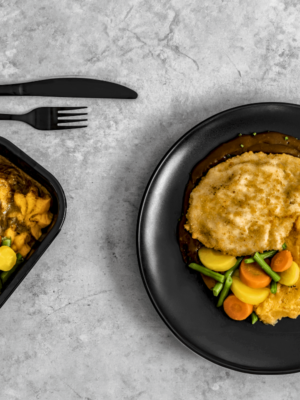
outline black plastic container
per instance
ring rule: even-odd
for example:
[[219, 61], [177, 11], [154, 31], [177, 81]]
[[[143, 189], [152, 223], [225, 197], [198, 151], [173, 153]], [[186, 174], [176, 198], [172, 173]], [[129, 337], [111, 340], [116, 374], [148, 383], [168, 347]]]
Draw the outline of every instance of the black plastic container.
[[29, 176], [45, 187], [49, 192], [52, 197], [52, 204], [50, 210], [53, 215], [53, 219], [51, 224], [43, 230], [43, 234], [40, 240], [36, 242], [23, 264], [3, 289], [0, 296], [0, 308], [4, 304], [18, 286], [23, 280], [59, 233], [65, 220], [67, 206], [65, 194], [57, 179], [40, 165], [7, 139], [0, 137], [0, 154], [6, 158], [12, 163], [23, 171]]

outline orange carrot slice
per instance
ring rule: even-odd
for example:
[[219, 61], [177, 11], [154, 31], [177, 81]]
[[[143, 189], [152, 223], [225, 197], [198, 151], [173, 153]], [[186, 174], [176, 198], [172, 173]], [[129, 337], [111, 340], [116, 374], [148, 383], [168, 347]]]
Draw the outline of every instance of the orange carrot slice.
[[205, 284], [208, 288], [208, 289], [212, 290], [215, 285], [217, 282], [216, 280], [201, 273], [202, 278]]
[[223, 304], [224, 310], [225, 312], [231, 319], [239, 321], [244, 320], [253, 312], [253, 305], [248, 304], [243, 302], [237, 298], [234, 294], [230, 294], [225, 300]]
[[288, 250], [284, 250], [279, 252], [272, 258], [271, 265], [272, 270], [276, 272], [282, 272], [290, 268], [292, 264], [293, 260], [292, 253]]
[[[270, 283], [272, 279], [270, 276], [265, 273], [262, 269], [256, 262], [248, 264], [246, 264], [243, 260], [240, 266], [240, 280], [246, 285], [252, 288], [262, 288], [267, 287]], [[269, 264], [270, 263], [268, 259], [264, 260]]]

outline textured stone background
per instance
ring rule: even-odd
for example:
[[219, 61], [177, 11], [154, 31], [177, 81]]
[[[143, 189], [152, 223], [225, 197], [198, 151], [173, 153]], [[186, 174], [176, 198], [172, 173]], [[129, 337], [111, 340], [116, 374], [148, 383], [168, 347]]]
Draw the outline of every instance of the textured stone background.
[[217, 366], [191, 353], [174, 338], [155, 312], [146, 294], [139, 274], [135, 248], [135, 232], [138, 209], [145, 186], [154, 168], [171, 145], [188, 130], [203, 119], [228, 108], [252, 102], [275, 101], [299, 103], [300, 3], [296, 0], [210, 1], [184, 0], [162, 1], [52, 0], [0, 0], [0, 82], [5, 83], [54, 76], [77, 75], [108, 80], [128, 85], [139, 93], [137, 101], [33, 98], [0, 98], [0, 112], [23, 112], [42, 105], [85, 105], [90, 108], [89, 127], [84, 130], [44, 133], [20, 123], [1, 122], [1, 134], [21, 148], [57, 177], [66, 192], [68, 203], [68, 214], [63, 230], [26, 279], [1, 310], [0, 341], [1, 351], [0, 374], [0, 400], [31, 399], [139, 400], [160, 399], [298, 399], [300, 387], [299, 374], [284, 376], [254, 376], [235, 372]]

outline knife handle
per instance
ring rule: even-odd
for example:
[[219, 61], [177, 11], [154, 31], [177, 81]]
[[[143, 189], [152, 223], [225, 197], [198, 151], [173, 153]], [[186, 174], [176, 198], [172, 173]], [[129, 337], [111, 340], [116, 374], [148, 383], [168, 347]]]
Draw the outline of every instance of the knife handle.
[[10, 85], [0, 85], [0, 96], [15, 96], [13, 95], [21, 96], [26, 94], [24, 93], [23, 92], [23, 85], [21, 84], [12, 84]]

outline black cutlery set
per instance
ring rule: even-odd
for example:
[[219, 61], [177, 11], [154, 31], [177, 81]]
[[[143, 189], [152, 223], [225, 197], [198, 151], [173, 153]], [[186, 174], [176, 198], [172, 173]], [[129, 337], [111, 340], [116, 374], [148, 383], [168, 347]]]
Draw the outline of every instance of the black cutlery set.
[[[86, 98], [135, 99], [138, 97], [136, 92], [124, 86], [115, 83], [93, 79], [85, 78], [77, 78], [57, 78], [7, 85], [0, 85], [0, 96], [36, 96]], [[75, 113], [74, 111], [85, 109], [88, 107], [39, 107], [25, 114], [0, 114], [0, 120], [9, 120], [25, 122], [36, 129], [41, 130], [59, 130], [84, 128], [88, 125], [79, 125], [77, 123], [86, 122], [88, 118], [79, 119], [74, 117], [83, 116], [87, 116], [86, 112]], [[76, 125], [65, 125], [63, 124], [76, 123]]]

